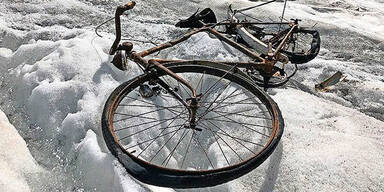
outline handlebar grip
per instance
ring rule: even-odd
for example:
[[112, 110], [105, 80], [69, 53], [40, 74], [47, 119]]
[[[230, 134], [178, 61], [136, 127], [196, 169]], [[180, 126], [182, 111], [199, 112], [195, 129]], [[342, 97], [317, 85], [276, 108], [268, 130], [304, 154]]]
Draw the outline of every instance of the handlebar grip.
[[131, 1], [131, 2], [126, 3], [128, 4], [122, 5], [117, 7], [116, 13], [119, 17], [121, 15], [126, 11], [132, 9], [133, 9], [136, 4], [136, 2], [135, 1]]

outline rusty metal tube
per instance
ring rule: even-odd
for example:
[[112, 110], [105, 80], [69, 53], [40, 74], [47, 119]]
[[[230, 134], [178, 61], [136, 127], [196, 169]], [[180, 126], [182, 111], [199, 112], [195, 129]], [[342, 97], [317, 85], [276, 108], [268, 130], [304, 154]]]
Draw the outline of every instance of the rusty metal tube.
[[224, 36], [214, 29], [210, 28], [208, 28], [208, 32], [216, 36], [219, 40], [223, 41], [233, 47], [237, 49], [246, 55], [252, 58], [253, 59], [257, 59], [259, 61], [264, 61], [264, 59], [257, 54], [251, 51], [245, 47], [228, 38]]
[[201, 29], [194, 30], [190, 32], [185, 34], [182, 36], [178, 38], [162, 44], [157, 46], [143, 51], [137, 54], [140, 55], [142, 57], [144, 57], [151, 54], [173, 46], [184, 41], [188, 39], [193, 35], [202, 31], [204, 31], [207, 29], [203, 28], [199, 28]]
[[149, 64], [153, 64], [154, 65], [161, 70], [165, 72], [179, 82], [183, 84], [189, 89], [190, 89], [192, 93], [192, 97], [195, 98], [197, 97], [196, 90], [185, 80], [173, 72], [163, 65], [156, 61], [151, 59], [151, 60], [148, 61]]
[[121, 24], [120, 17], [124, 12], [128, 10], [133, 9], [136, 4], [134, 1], [131, 1], [124, 5], [120, 6], [117, 7], [115, 14], [115, 21], [116, 37], [114, 42], [110, 49], [109, 53], [110, 55], [114, 55], [118, 47], [119, 43], [121, 39]]
[[292, 26], [288, 33], [287, 33], [282, 41], [276, 49], [273, 54], [273, 56], [276, 56], [279, 52], [282, 47], [285, 43], [287, 39], [289, 36], [298, 25], [293, 25], [295, 26]]

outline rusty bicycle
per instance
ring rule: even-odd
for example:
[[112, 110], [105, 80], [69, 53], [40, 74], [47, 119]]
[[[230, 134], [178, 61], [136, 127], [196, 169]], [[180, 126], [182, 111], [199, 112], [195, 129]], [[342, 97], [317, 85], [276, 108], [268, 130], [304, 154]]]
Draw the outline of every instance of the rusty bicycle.
[[[312, 59], [317, 50], [317, 33], [299, 28], [298, 21], [280, 23], [289, 27], [276, 34], [263, 34], [263, 36], [271, 36], [270, 41], [261, 40], [260, 36], [255, 35], [262, 33], [253, 27], [258, 24], [237, 20], [233, 10], [229, 20], [218, 22], [209, 8], [177, 23], [176, 26], [190, 28], [188, 32], [178, 38], [140, 52], [134, 51], [132, 42], [121, 42], [121, 26], [120, 16], [126, 11], [134, 8], [136, 2], [130, 2], [117, 8], [115, 14], [116, 38], [108, 54], [115, 55], [111, 63], [121, 70], [126, 70], [130, 60], [139, 65], [143, 71], [142, 74], [118, 86], [107, 99], [102, 116], [102, 130], [107, 147], [133, 177], [145, 183], [166, 187], [183, 188], [208, 187], [224, 183], [239, 177], [251, 171], [267, 159], [275, 149], [283, 133], [284, 123], [280, 110], [270, 96], [260, 89], [257, 83], [267, 87], [283, 83], [290, 76], [283, 73], [284, 69], [275, 66], [276, 63], [300, 62]], [[251, 58], [247, 62], [209, 61], [199, 60], [175, 60], [155, 58], [145, 59], [150, 55], [174, 46], [201, 32], [209, 33]], [[311, 34], [312, 39], [308, 50], [304, 52], [296, 52], [297, 34]], [[225, 26], [227, 31], [221, 32], [214, 28], [220, 26]], [[268, 81], [278, 76], [282, 79], [272, 83]], [[262, 75], [256, 77], [256, 70]]]

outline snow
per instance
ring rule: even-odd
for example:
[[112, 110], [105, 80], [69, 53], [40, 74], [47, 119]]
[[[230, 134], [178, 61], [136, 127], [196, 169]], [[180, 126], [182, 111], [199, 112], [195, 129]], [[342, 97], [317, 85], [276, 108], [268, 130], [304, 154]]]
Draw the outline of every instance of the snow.
[[[93, 27], [112, 16], [114, 7], [123, 1], [84, 0], [48, 1], [36, 0], [17, 2], [5, 0], [0, 5], [0, 107], [5, 113], [0, 112], [0, 191], [190, 191], [155, 187], [138, 182], [127, 173], [122, 166], [110, 153], [105, 145], [101, 131], [100, 118], [104, 103], [114, 88], [140, 72], [131, 61], [129, 71], [121, 72], [110, 64], [112, 58], [107, 54], [114, 39], [112, 22], [102, 27], [102, 39], [93, 33]], [[299, 67], [299, 72], [287, 86], [267, 91], [279, 105], [285, 120], [285, 132], [276, 150], [266, 162], [256, 169], [243, 177], [222, 185], [198, 190], [203, 191], [380, 191], [384, 189], [384, 145], [382, 137], [384, 133], [384, 70], [383, 60], [384, 4], [378, 0], [347, 0], [309, 1], [288, 1], [286, 18], [299, 17], [311, 26], [318, 21], [316, 27], [320, 30], [323, 44], [320, 55], [314, 60]], [[172, 26], [177, 20], [193, 13], [197, 8], [212, 7], [219, 17], [224, 17], [226, 8], [231, 2], [235, 8], [256, 4], [245, 0], [209, 1], [139, 1], [130, 15], [124, 17], [125, 36], [131, 36], [143, 40], [150, 38], [154, 43], [177, 37], [183, 31]], [[229, 60], [242, 60], [238, 53], [206, 34], [195, 36], [179, 47], [161, 53], [160, 57]], [[322, 93], [314, 91], [314, 85], [336, 72], [340, 71], [347, 75], [346, 81], [334, 86], [330, 92]], [[250, 14], [277, 17], [281, 14], [283, 3], [275, 3]], [[141, 50], [151, 45], [135, 43], [135, 49]], [[5, 114], [13, 125], [9, 124]]]
[[38, 174], [44, 171], [36, 162], [33, 158], [28, 149], [26, 143], [23, 139], [18, 133], [14, 126], [10, 124], [4, 112], [0, 110], [0, 128], [1, 132], [0, 137], [0, 179], [0, 191], [19, 192], [26, 192], [31, 190], [28, 184], [28, 181], [31, 177], [38, 176]]
[[[292, 18], [297, 17], [310, 19], [314, 21], [334, 25], [340, 28], [360, 33], [367, 36], [384, 41], [384, 26], [380, 25], [384, 19], [383, 2], [371, 0], [369, 1], [357, 1], [353, 0], [349, 1], [344, 1], [328, 0], [326, 1], [313, 1], [317, 4], [306, 4], [305, 1], [289, 2], [287, 6], [286, 15], [287, 18]], [[277, 8], [273, 6], [266, 6], [266, 10], [279, 14], [283, 8], [281, 7]]]
[[[97, 136], [91, 129], [86, 134], [86, 135], [82, 142], [76, 147], [76, 151], [79, 155], [76, 160], [76, 166], [75, 173], [77, 178], [87, 178], [83, 184], [84, 188], [88, 190], [96, 189], [99, 191], [109, 191], [112, 189], [115, 191], [144, 191], [142, 187], [131, 180], [128, 180], [120, 175], [122, 171], [121, 171], [120, 167], [116, 166], [117, 163], [111, 155], [101, 151]], [[103, 182], [94, 182], [101, 180]]]
[[277, 191], [291, 191], [296, 188], [299, 191], [306, 191], [306, 187], [311, 186], [311, 190], [322, 191], [327, 191], [331, 190], [340, 191], [365, 191], [368, 189], [374, 189], [379, 190], [383, 189], [383, 177], [381, 173], [384, 171], [383, 154], [378, 151], [383, 151], [383, 143], [382, 139], [384, 123], [374, 118], [365, 115], [353, 109], [347, 108], [330, 101], [314, 97], [313, 95], [295, 89], [287, 88], [289, 89], [280, 90], [273, 96], [283, 113], [286, 125], [285, 137], [281, 141], [285, 151], [290, 154], [283, 154], [282, 163], [281, 167], [289, 167], [291, 170], [278, 175], [277, 183], [276, 187]]

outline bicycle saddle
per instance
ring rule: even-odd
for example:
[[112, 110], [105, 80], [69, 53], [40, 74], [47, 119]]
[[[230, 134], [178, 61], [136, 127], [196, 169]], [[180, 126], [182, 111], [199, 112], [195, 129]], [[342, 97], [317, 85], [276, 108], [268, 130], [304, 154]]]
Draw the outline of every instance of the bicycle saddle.
[[216, 23], [217, 21], [216, 17], [213, 11], [209, 8], [205, 8], [204, 10], [199, 13], [198, 14], [198, 10], [191, 16], [188, 18], [184, 20], [181, 20], [174, 26], [178, 27], [183, 28], [199, 28], [203, 26], [204, 25], [200, 22], [198, 21], [202, 21], [204, 23]]

